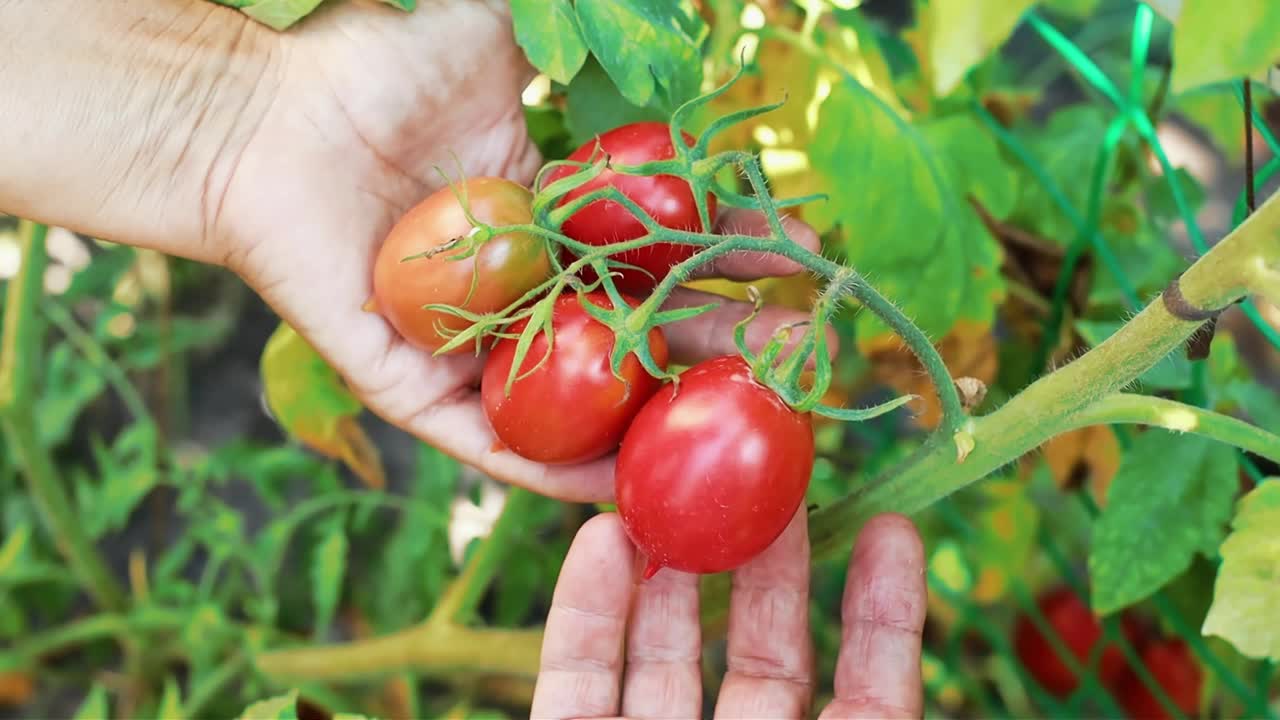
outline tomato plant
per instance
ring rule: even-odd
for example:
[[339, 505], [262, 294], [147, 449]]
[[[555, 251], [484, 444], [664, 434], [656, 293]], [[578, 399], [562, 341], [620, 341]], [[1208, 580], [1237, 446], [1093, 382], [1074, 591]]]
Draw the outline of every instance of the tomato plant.
[[[494, 227], [530, 223], [532, 192], [515, 182], [495, 177], [477, 177], [458, 182], [436, 191], [407, 212], [390, 231], [378, 253], [374, 267], [373, 284], [376, 308], [401, 335], [412, 344], [428, 350], [438, 349], [450, 339], [449, 333], [463, 330], [471, 323], [457, 315], [423, 306], [430, 304], [452, 305], [477, 314], [504, 309], [550, 276], [551, 265], [544, 241], [534, 236], [517, 232], [496, 235], [469, 249], [466, 239], [475, 237], [476, 226], [467, 216], [468, 209], [476, 221]], [[465, 343], [453, 352], [467, 350]]]
[[[1203, 679], [1203, 672], [1186, 642], [1179, 637], [1152, 641], [1142, 648], [1141, 656], [1143, 664], [1167, 696], [1184, 715], [1194, 717], [1198, 715]], [[1115, 686], [1122, 706], [1131, 718], [1138, 720], [1161, 720], [1174, 717], [1134, 671], [1127, 670]]]
[[630, 538], [648, 557], [647, 577], [666, 567], [688, 572], [713, 573], [736, 568], [767, 548], [785, 528], [803, 500], [814, 461], [814, 441], [810, 417], [792, 410], [771, 390], [758, 382], [742, 357], [728, 355], [702, 362], [681, 374], [678, 382], [665, 386], [641, 410], [624, 436], [616, 467], [616, 493], [618, 509]]
[[[551, 336], [537, 334], [526, 355], [508, 396], [506, 387], [519, 343], [515, 337], [502, 338], [490, 352], [483, 371], [481, 390], [484, 411], [498, 439], [518, 455], [544, 463], [578, 463], [597, 458], [615, 449], [635, 414], [660, 387], [661, 381], [647, 373], [635, 356], [625, 357], [619, 376], [615, 376], [609, 362], [615, 339], [611, 330], [588, 315], [578, 294], [560, 296], [554, 305]], [[660, 327], [649, 330], [649, 347], [659, 365], [665, 369], [667, 358], [666, 340]], [[584, 296], [595, 306], [614, 307], [605, 292], [595, 291]], [[522, 319], [508, 330], [518, 335], [529, 322]]]
[[[1087, 604], [1070, 587], [1059, 587], [1042, 594], [1037, 599], [1037, 607], [1054, 633], [1083, 667], [1087, 667], [1091, 656], [1097, 645], [1104, 642], [1102, 625]], [[1015, 623], [1014, 648], [1019, 659], [1033, 677], [1050, 692], [1058, 696], [1067, 696], [1078, 687], [1080, 680], [1075, 673], [1061, 658], [1049, 640], [1026, 614], [1019, 616]], [[1108, 642], [1104, 648], [1097, 667], [1099, 680], [1107, 687], [1112, 684], [1123, 674], [1126, 664], [1119, 646]], [[1138, 627], [1126, 616], [1122, 621], [1123, 630], [1131, 640], [1137, 640]]]
[[[673, 229], [699, 231], [703, 229], [691, 187], [685, 179], [670, 175], [629, 175], [606, 168], [601, 174], [566, 194], [561, 205], [606, 186], [612, 186], [635, 202], [659, 224]], [[607, 152], [611, 165], [637, 165], [648, 162], [671, 159], [674, 155], [670, 126], [660, 122], [637, 122], [617, 127], [580, 146], [567, 159], [578, 162], [591, 162], [594, 153]], [[612, 200], [602, 199], [590, 203], [572, 215], [561, 228], [569, 238], [597, 246], [631, 240], [646, 235], [646, 227], [628, 208]], [[614, 255], [613, 259], [644, 270], [620, 269], [616, 284], [624, 292], [643, 294], [664, 277], [673, 265], [692, 256], [696, 247], [660, 242]], [[575, 172], [570, 165], [549, 172], [548, 183]], [[707, 193], [708, 214], [714, 221], [717, 205], [715, 195]], [[691, 146], [694, 138], [683, 132], [684, 141]], [[588, 279], [593, 275], [587, 270], [583, 273]]]

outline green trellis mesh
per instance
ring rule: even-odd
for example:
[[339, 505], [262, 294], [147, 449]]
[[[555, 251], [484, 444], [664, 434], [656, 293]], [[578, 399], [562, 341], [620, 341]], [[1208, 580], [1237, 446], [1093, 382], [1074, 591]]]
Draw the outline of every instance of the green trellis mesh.
[[[995, 613], [931, 570], [928, 578], [931, 591], [958, 612], [940, 643], [935, 639], [926, 646], [926, 691], [930, 715], [947, 716], [956, 704], [942, 695], [949, 692], [963, 695], [963, 709], [954, 713], [987, 717], [1125, 717], [1118, 698], [1102, 686], [1096, 671], [1104, 642], [1100, 643], [1086, 663], [1080, 663], [1053, 632], [1035, 604], [1034, 591], [1023, 578], [1011, 577], [1003, 606], [1011, 612]], [[1131, 35], [1130, 87], [1123, 93], [1077, 45], [1033, 11], [1024, 21], [1115, 109], [1114, 116], [1098, 147], [1086, 208], [1073, 207], [1063, 191], [1020, 142], [975, 101], [974, 109], [1001, 144], [1035, 176], [1076, 231], [1058, 279], [1045, 338], [1054, 339], [1063, 320], [1070, 279], [1080, 257], [1091, 251], [1120, 288], [1130, 311], [1141, 308], [1140, 300], [1099, 229], [1108, 167], [1126, 133], [1135, 132], [1149, 146], [1160, 166], [1195, 251], [1203, 253], [1208, 247], [1178, 178], [1157, 137], [1143, 102], [1143, 85], [1154, 16], [1150, 7], [1138, 2]], [[1165, 629], [1185, 641], [1203, 669], [1205, 691], [1202, 707], [1206, 715], [1276, 719], [1277, 711], [1269, 705], [1275, 664], [1261, 661], [1249, 678], [1233, 668], [1221, 645], [1217, 647], [1199, 632], [1202, 617], [1189, 617], [1169, 596], [1166, 587], [1145, 602], [1156, 613]], [[1061, 661], [1076, 672], [1080, 684], [1069, 697], [1056, 697], [1036, 682], [1014, 653], [1011, 629], [999, 619], [1016, 613], [1025, 613], [1049, 640]], [[1134, 645], [1121, 633], [1118, 615], [1103, 619], [1104, 638], [1119, 647], [1133, 670], [1171, 718], [1185, 718], [1144, 666]], [[1058, 539], [1042, 525], [1035, 542], [1063, 582], [1088, 604], [1088, 573], [1074, 565]], [[962, 511], [953, 498], [930, 509], [954, 537], [973, 537], [981, 531]], [[1255, 185], [1261, 185], [1280, 172], [1280, 143], [1250, 106], [1253, 125], [1276, 156], [1257, 172]], [[1263, 321], [1252, 301], [1241, 308], [1272, 346], [1280, 349], [1280, 333]], [[1099, 510], [1088, 492], [1060, 491], [1062, 504], [1077, 503], [1086, 517], [1096, 517]], [[1205, 363], [1196, 363], [1188, 402], [1204, 397]], [[1246, 195], [1242, 187], [1233, 218], [1233, 227], [1247, 216]], [[1261, 472], [1241, 453], [1241, 466], [1255, 482], [1263, 480]], [[1121, 448], [1128, 444], [1128, 431], [1115, 427]], [[1242, 83], [1235, 94], [1243, 110], [1246, 106]], [[974, 637], [986, 646], [980, 653], [972, 649]], [[1038, 350], [1042, 361], [1049, 351], [1047, 343]]]

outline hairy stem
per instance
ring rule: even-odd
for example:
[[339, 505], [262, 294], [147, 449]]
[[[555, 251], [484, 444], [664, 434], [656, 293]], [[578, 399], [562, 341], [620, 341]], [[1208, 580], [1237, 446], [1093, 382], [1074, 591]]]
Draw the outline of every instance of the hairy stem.
[[30, 494], [48, 531], [75, 574], [96, 602], [106, 610], [119, 610], [125, 607], [126, 599], [119, 583], [104, 562], [76, 515], [76, 511], [53, 459], [38, 437], [35, 412], [36, 389], [43, 332], [37, 310], [43, 289], [44, 270], [47, 262], [45, 251], [46, 226], [24, 221], [20, 225], [19, 239], [22, 262], [18, 273], [9, 283], [4, 316], [3, 336], [0, 340], [0, 423], [18, 460]]
[[313, 681], [320, 682], [364, 679], [405, 671], [437, 675], [460, 673], [536, 677], [543, 638], [541, 629], [509, 629], [467, 628], [452, 624], [422, 624], [397, 633], [352, 643], [281, 650], [261, 654], [254, 660], [258, 670], [280, 682]]
[[[1091, 411], [1100, 423], [1108, 412], [1120, 417], [1123, 401], [1110, 401], [1095, 412], [1090, 407], [1116, 393], [1178, 347], [1203, 323], [1175, 318], [1158, 298], [1108, 339], [1073, 362], [1033, 383], [996, 411], [967, 424], [975, 446], [963, 461], [958, 463], [953, 446], [933, 441], [921, 452], [842, 499], [814, 513], [809, 527], [815, 557], [845, 549], [867, 519], [883, 511], [914, 513], [963, 488], [1057, 435], [1089, 420]], [[1194, 307], [1208, 309], [1223, 307], [1242, 297], [1247, 290], [1251, 265], [1280, 262], [1280, 196], [1273, 196], [1253, 215], [1184, 272], [1179, 281], [1182, 296]], [[1222, 439], [1240, 437], [1254, 447], [1270, 448], [1268, 437], [1244, 432], [1234, 425], [1198, 418], [1197, 431]], [[1130, 421], [1144, 421], [1142, 414], [1131, 409]]]

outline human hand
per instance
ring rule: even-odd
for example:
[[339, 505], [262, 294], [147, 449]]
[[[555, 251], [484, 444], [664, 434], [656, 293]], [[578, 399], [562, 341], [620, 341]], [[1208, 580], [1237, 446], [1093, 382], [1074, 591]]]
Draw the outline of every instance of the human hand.
[[[643, 584], [638, 581], [643, 565], [615, 513], [594, 516], [579, 531], [564, 562], [549, 611], [531, 716], [538, 720], [554, 718], [694, 718], [703, 716], [698, 576], [665, 569]], [[842, 605], [842, 637], [834, 680], [834, 698], [819, 718], [910, 718], [922, 715], [921, 640], [926, 608], [923, 546], [915, 526], [904, 516], [887, 514], [874, 518], [862, 529], [852, 555]], [[779, 539], [764, 553], [734, 572], [728, 631], [728, 668], [715, 707], [716, 718], [807, 718], [815, 684], [809, 620], [809, 550], [806, 509], [802, 508]]]
[[[287, 33], [275, 34], [227, 8], [199, 0], [173, 0], [99, 10], [68, 0], [28, 1], [3, 7], [18, 19], [36, 23], [36, 40], [25, 56], [47, 63], [19, 76], [27, 103], [43, 84], [62, 83], [62, 96], [107, 96], [120, 106], [109, 111], [76, 113], [108, 122], [117, 116], [135, 120], [123, 131], [105, 127], [65, 132], [47, 141], [0, 146], [10, 167], [29, 168], [24, 178], [0, 179], [0, 206], [102, 237], [225, 265], [235, 271], [338, 370], [371, 411], [498, 479], [566, 500], [588, 501], [612, 498], [613, 459], [557, 468], [530, 462], [496, 446], [474, 389], [483, 360], [474, 356], [433, 357], [403, 341], [380, 315], [361, 309], [370, 298], [373, 261], [382, 240], [402, 213], [444, 184], [437, 167], [474, 176], [497, 175], [527, 184], [543, 161], [528, 138], [519, 95], [534, 74], [514, 40], [505, 1], [436, 0], [408, 14], [371, 0], [326, 4]], [[751, 308], [731, 302], [718, 311], [665, 327], [673, 361], [686, 363], [735, 351], [731, 329]], [[40, 22], [59, 13], [66, 16], [44, 27], [87, 54], [101, 51], [101, 36], [110, 35], [120, 55], [61, 69], [57, 54], [37, 54]], [[52, 189], [40, 185], [43, 170], [77, 164], [124, 165], [112, 182]], [[707, 272], [741, 279], [800, 271], [790, 260], [728, 257]], [[804, 315], [768, 308], [754, 321], [747, 341], [759, 348], [779, 325], [805, 319]], [[760, 215], [731, 210], [717, 224], [741, 232], [766, 232]], [[817, 236], [800, 222], [788, 222], [794, 240], [816, 249]], [[670, 298], [673, 305], [705, 304], [709, 299], [684, 288]], [[94, 156], [104, 143], [124, 158]], [[53, 108], [43, 122], [53, 124], [66, 112]], [[84, 78], [87, 66], [102, 77]]]

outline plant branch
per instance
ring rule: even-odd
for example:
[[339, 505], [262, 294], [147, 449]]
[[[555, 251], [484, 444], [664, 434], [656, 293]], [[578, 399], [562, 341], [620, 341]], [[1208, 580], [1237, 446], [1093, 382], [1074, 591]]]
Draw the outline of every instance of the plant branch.
[[46, 226], [24, 221], [19, 226], [21, 265], [18, 273], [10, 282], [6, 299], [3, 333], [0, 343], [0, 422], [19, 461], [28, 490], [54, 542], [86, 589], [100, 606], [109, 610], [121, 610], [127, 605], [123, 591], [84, 530], [53, 459], [38, 437], [34, 404], [43, 334], [37, 309], [43, 290], [43, 280], [47, 259], [45, 251]]
[[536, 495], [522, 488], [512, 487], [508, 492], [504, 505], [489, 534], [472, 555], [463, 571], [447, 586], [425, 623], [437, 625], [456, 623], [464, 626], [473, 619], [475, 608], [486, 590], [511, 544], [510, 537], [521, 526]]
[[[975, 444], [963, 462], [958, 462], [953, 447], [936, 441], [862, 488], [814, 513], [809, 527], [814, 557], [841, 550], [849, 544], [867, 519], [884, 511], [914, 513], [1002, 467], [1061, 432], [1077, 426], [1077, 416], [1136, 380], [1140, 375], [1183, 344], [1203, 323], [1176, 318], [1158, 298], [1109, 338], [1073, 362], [1033, 383], [996, 411], [971, 421], [965, 426]], [[1194, 308], [1221, 308], [1241, 298], [1249, 290], [1250, 270], [1256, 262], [1264, 267], [1280, 261], [1280, 196], [1272, 196], [1248, 219], [1186, 270], [1179, 279], [1181, 294]], [[1267, 440], [1213, 420], [1207, 431], [1201, 418], [1201, 432], [1240, 434], [1253, 444]]]
[[260, 654], [255, 659], [256, 669], [280, 682], [313, 681], [319, 682], [364, 679], [405, 671], [436, 675], [447, 675], [460, 672], [533, 678], [537, 675], [542, 641], [542, 629], [511, 629], [467, 628], [452, 624], [428, 624], [424, 623], [393, 634], [350, 643], [279, 650]]
[[1108, 424], [1145, 424], [1173, 431], [1202, 435], [1256, 454], [1280, 464], [1280, 436], [1236, 418], [1199, 407], [1163, 398], [1127, 393], [1118, 393], [1097, 401], [1069, 418], [1066, 431], [1093, 425]]

